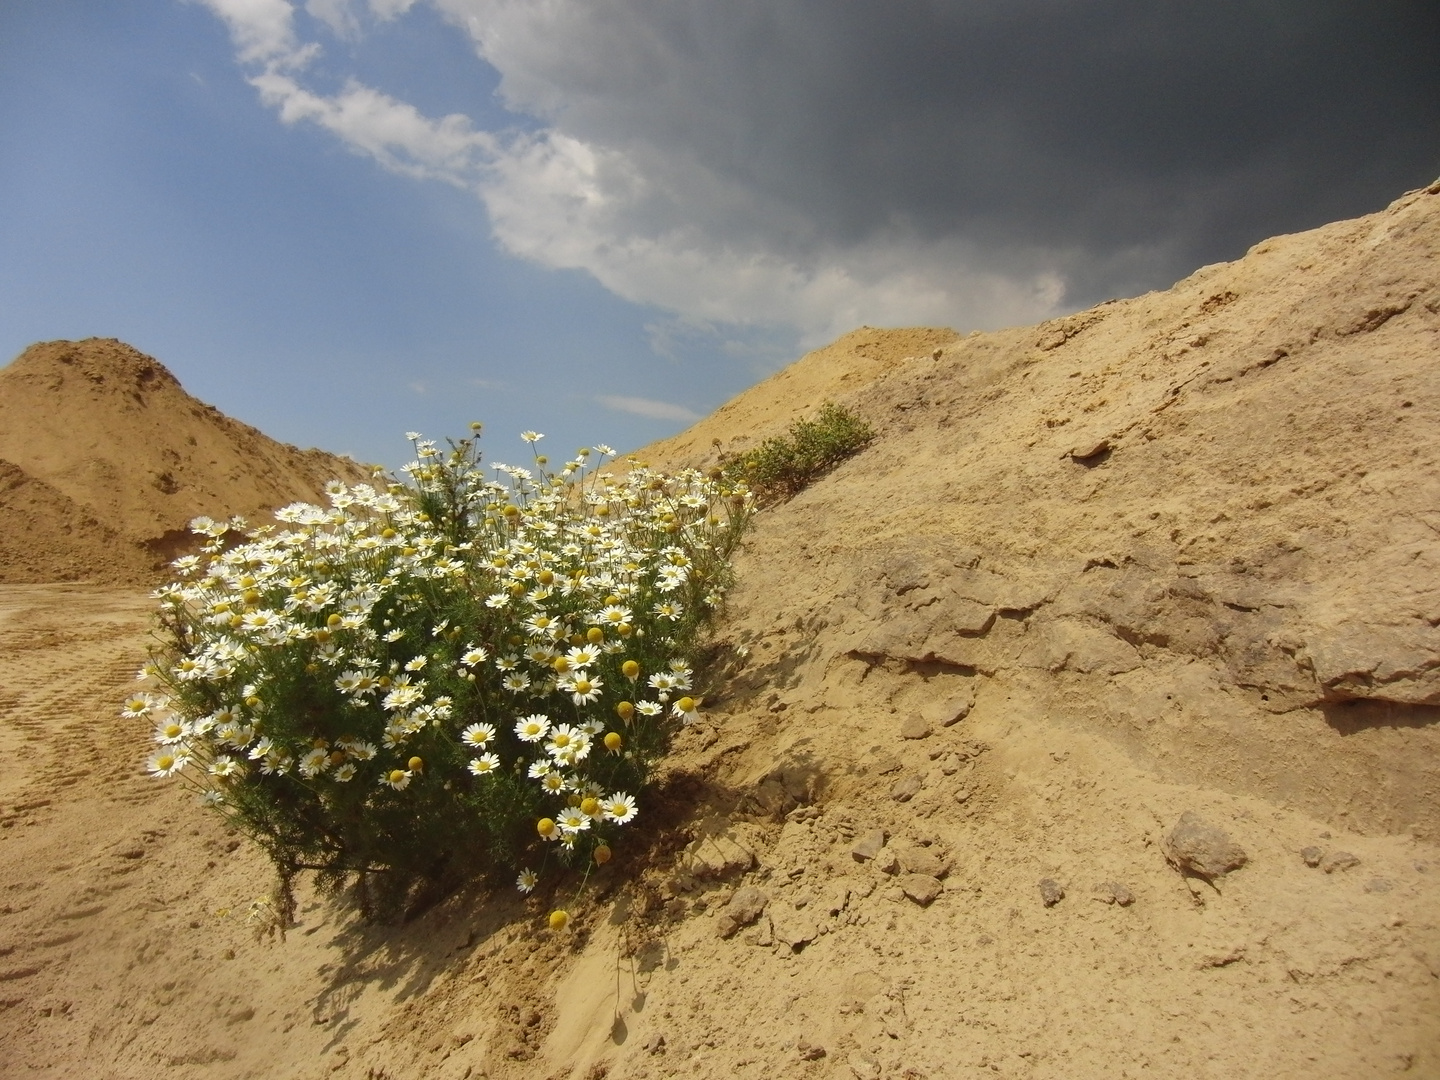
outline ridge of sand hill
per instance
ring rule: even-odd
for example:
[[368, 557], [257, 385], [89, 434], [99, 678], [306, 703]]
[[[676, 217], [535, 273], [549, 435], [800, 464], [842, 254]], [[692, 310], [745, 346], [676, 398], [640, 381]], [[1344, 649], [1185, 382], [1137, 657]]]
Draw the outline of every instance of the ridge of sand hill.
[[[1440, 491], [1440, 183], [1367, 217], [1269, 241], [1162, 291], [1030, 327], [956, 338], [944, 331], [862, 331], [816, 353], [689, 432], [642, 452], [657, 465], [700, 464], [780, 429], [828, 396], [862, 411], [880, 434], [873, 445], [789, 502], [758, 514], [714, 648], [719, 666], [702, 719], [679, 736], [663, 789], [642, 804], [646, 852], [626, 844], [576, 898], [571, 883], [528, 898], [467, 888], [402, 927], [367, 927], [311, 891], [286, 942], [257, 939], [244, 914], [268, 877], [262, 856], [195, 808], [191, 796], [138, 775], [148, 735], [112, 720], [144, 640], [146, 603], [119, 591], [10, 586], [0, 589], [0, 747], [24, 766], [0, 775], [0, 1072], [40, 1076], [438, 1080], [731, 1080], [916, 1080], [1440, 1075], [1440, 700]], [[1224, 872], [1175, 838], [1189, 812], [1245, 850], [1245, 865]], [[563, 934], [542, 928], [554, 904], [574, 915]]]
[[315, 501], [330, 478], [364, 479], [369, 473], [348, 459], [280, 443], [189, 395], [162, 363], [115, 339], [92, 338], [81, 341], [54, 341], [32, 345], [0, 372], [0, 458], [9, 463], [0, 500], [0, 530], [20, 552], [0, 559], [0, 581], [89, 580], [107, 582], [145, 582], [188, 542], [187, 525], [195, 516], [263, 518], [270, 509], [298, 500]]

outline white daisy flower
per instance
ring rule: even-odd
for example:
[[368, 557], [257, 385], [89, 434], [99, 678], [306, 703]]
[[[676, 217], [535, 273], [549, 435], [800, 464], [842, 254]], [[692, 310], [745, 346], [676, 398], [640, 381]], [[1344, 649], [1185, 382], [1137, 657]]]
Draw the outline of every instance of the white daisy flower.
[[495, 730], [493, 726], [487, 723], [473, 723], [464, 729], [461, 735], [461, 741], [468, 747], [475, 749], [483, 749], [489, 742], [495, 738]]
[[551, 727], [549, 719], [543, 714], [534, 714], [517, 720], [514, 730], [517, 737], [526, 742], [537, 742], [544, 738], [549, 732]]
[[605, 800], [602, 807], [605, 818], [618, 824], [625, 824], [634, 819], [638, 812], [636, 801], [633, 796], [623, 792], [611, 793]]
[[523, 893], [528, 894], [534, 889], [538, 882], [538, 874], [534, 871], [528, 868], [522, 870], [516, 878], [516, 888]]
[[565, 834], [575, 834], [590, 827], [591, 819], [578, 808], [569, 808], [557, 818], [557, 824]]
[[154, 741], [161, 744], [170, 745], [179, 743], [190, 737], [193, 732], [192, 726], [187, 722], [172, 717], [159, 723], [153, 733]]
[[167, 778], [176, 774], [185, 768], [189, 764], [190, 760], [188, 753], [184, 748], [176, 746], [165, 746], [152, 755], [147, 763], [147, 767], [152, 776], [159, 778]]
[[394, 790], [403, 790], [408, 786], [413, 775], [411, 771], [398, 768], [382, 773], [378, 782], [382, 786], [388, 786]]
[[473, 775], [482, 776], [487, 775], [496, 771], [500, 768], [500, 758], [492, 752], [483, 754], [469, 763], [468, 769]]

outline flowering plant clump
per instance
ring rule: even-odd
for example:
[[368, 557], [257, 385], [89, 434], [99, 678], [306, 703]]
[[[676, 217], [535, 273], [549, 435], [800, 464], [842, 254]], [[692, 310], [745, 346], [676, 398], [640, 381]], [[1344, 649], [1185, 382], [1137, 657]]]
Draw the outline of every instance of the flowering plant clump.
[[285, 881], [299, 869], [316, 869], [331, 888], [372, 874], [450, 884], [479, 871], [508, 867], [522, 892], [532, 889], [545, 862], [606, 862], [623, 828], [641, 812], [637, 798], [672, 735], [701, 709], [691, 659], [698, 636], [730, 580], [729, 559], [754, 508], [749, 489], [691, 470], [665, 477], [633, 461], [622, 477], [598, 469], [613, 450], [582, 450], [554, 474], [537, 453], [534, 469], [481, 464], [478, 436], [451, 443], [448, 452], [412, 433], [418, 459], [406, 467], [410, 483], [328, 484], [330, 508], [295, 503], [234, 547], [226, 542], [243, 523], [196, 519], [191, 528], [206, 538], [202, 553], [176, 560], [179, 580], [160, 589], [162, 642], [140, 675], [156, 685], [126, 701], [122, 715], [154, 722], [153, 776], [180, 778], [267, 849]]

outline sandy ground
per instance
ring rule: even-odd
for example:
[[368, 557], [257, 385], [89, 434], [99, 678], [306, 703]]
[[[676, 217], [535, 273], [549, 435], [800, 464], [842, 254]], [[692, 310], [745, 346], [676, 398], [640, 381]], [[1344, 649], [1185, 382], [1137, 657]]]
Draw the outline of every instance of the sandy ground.
[[[715, 636], [704, 720], [685, 732], [632, 840], [600, 874], [527, 899], [468, 888], [398, 927], [369, 927], [302, 885], [297, 925], [275, 934], [265, 860], [175, 787], [142, 776], [149, 731], [116, 715], [146, 648], [151, 602], [137, 589], [49, 584], [0, 586], [0, 741], [13, 767], [0, 778], [0, 1075], [48, 1077], [337, 1077], [357, 1080], [694, 1077], [939, 1078], [1440, 1076], [1440, 366], [1440, 184], [1366, 218], [1267, 242], [1236, 263], [1204, 268], [1174, 288], [1033, 327], [958, 338], [949, 330], [861, 330], [808, 357], [647, 456], [659, 464], [702, 463], [775, 432], [828, 396], [864, 413], [881, 434], [873, 445], [789, 502], [763, 511], [737, 563], [738, 582]], [[1177, 869], [1171, 835], [1188, 812], [1244, 851], [1243, 865], [1209, 878]], [[542, 926], [554, 904], [575, 916], [561, 934]]]
[[[562, 889], [557, 901], [575, 908], [580, 931], [557, 936], [538, 928], [546, 902], [461, 893], [402, 928], [364, 928], [330, 902], [304, 893], [299, 922], [282, 940], [267, 932], [265, 861], [174, 788], [139, 775], [145, 736], [113, 715], [145, 647], [150, 601], [134, 593], [75, 586], [0, 588], [0, 719], [16, 770], [0, 795], [0, 879], [3, 883], [0, 1072], [35, 1077], [506, 1076], [617, 1076], [1367, 1076], [1440, 1071], [1440, 850], [1411, 836], [1361, 836], [1266, 800], [1159, 781], [1102, 738], [1049, 722], [1023, 686], [987, 685], [966, 720], [915, 740], [900, 733], [909, 697], [944, 687], [849, 660], [685, 734], [670, 791], [698, 806], [661, 834], [655, 851], [624, 856], [578, 903]], [[1251, 861], [1213, 886], [1180, 876], [1163, 858], [1164, 836], [1186, 809], [1231, 832]], [[726, 902], [748, 884], [769, 901], [758, 922], [722, 939]], [[942, 874], [944, 891], [924, 908], [903, 894], [906, 867]], [[1327, 873], [1298, 854], [1309, 846], [1355, 854], [1358, 864]], [[881, 859], [858, 860], [851, 849], [876, 828], [889, 834]], [[1092, 886], [1115, 882], [1135, 898], [1128, 907], [1094, 898]], [[1064, 886], [1065, 898], [1047, 908], [1038, 885], [1046, 877]], [[903, 803], [892, 793], [907, 776], [922, 781]], [[769, 782], [734, 783], [759, 769]], [[876, 868], [896, 851], [897, 873]]]

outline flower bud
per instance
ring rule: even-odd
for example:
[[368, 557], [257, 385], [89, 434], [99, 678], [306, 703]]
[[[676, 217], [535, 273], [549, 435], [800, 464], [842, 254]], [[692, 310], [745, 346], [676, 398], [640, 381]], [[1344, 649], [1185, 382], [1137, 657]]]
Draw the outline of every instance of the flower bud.
[[594, 860], [597, 865], [603, 865], [611, 860], [612, 854], [611, 848], [607, 845], [601, 844], [594, 849], [593, 856]]
[[623, 740], [621, 735], [617, 732], [611, 731], [604, 736], [604, 744], [608, 750], [614, 753], [618, 753], [623, 745]]
[[551, 929], [557, 931], [563, 930], [567, 926], [569, 921], [569, 914], [560, 908], [550, 913], [548, 920], [548, 924]]

